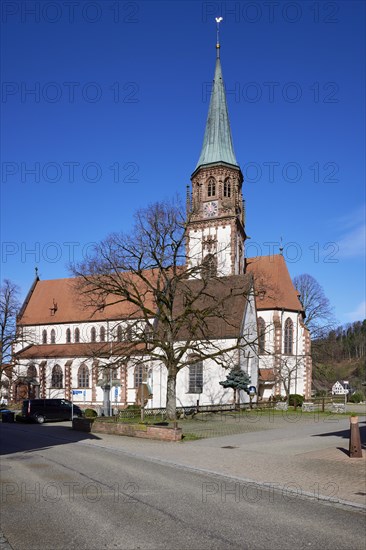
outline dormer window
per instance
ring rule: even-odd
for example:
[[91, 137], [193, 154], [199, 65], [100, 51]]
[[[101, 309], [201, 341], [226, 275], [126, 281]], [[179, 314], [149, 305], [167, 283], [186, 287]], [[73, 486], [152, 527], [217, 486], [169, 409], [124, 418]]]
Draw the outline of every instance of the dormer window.
[[212, 197], [216, 196], [216, 182], [214, 178], [210, 178], [208, 181], [207, 194], [208, 197]]

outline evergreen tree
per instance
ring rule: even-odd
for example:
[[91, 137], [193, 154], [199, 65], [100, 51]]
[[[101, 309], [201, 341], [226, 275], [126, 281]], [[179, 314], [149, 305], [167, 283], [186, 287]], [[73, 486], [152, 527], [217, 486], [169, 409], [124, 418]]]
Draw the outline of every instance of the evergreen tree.
[[226, 388], [232, 388], [234, 391], [234, 403], [236, 406], [237, 394], [237, 390], [243, 390], [249, 394], [249, 390], [248, 387], [250, 383], [250, 378], [247, 373], [241, 370], [240, 366], [234, 366], [230, 371], [224, 381], [220, 381], [219, 384]]

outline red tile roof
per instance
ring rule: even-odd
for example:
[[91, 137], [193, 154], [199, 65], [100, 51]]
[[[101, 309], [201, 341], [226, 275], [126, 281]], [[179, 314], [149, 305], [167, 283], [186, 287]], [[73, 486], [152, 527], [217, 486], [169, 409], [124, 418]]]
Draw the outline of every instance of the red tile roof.
[[[124, 351], [131, 351], [131, 344], [127, 343], [113, 343], [109, 342], [101, 343], [80, 343], [56, 344], [32, 345], [22, 350], [15, 355], [19, 359], [53, 358], [90, 357], [104, 357], [112, 355], [122, 355]], [[134, 345], [134, 353], [142, 352], [143, 346]]]
[[256, 304], [257, 310], [280, 309], [284, 309], [292, 311], [303, 311], [303, 307], [299, 299], [298, 294], [291, 280], [284, 257], [281, 255], [273, 255], [269, 256], [264, 256], [248, 258], [246, 262], [246, 272], [252, 274], [255, 282], [256, 296]]
[[[44, 280], [38, 280], [27, 298], [28, 302], [23, 307], [18, 321], [18, 325], [52, 324], [89, 321], [101, 321], [136, 317], [141, 317], [139, 310], [129, 302], [123, 301], [121, 296], [110, 295], [103, 310], [94, 311], [94, 308], [83, 303], [81, 291], [78, 287], [80, 280], [75, 278]], [[141, 294], [144, 294], [146, 306], [155, 310], [152, 293], [148, 291], [147, 287], [143, 288], [141, 281], [136, 277], [135, 285], [141, 288]], [[58, 307], [53, 313], [54, 304]], [[150, 279], [154, 276], [151, 272]], [[132, 274], [127, 274], [130, 278]]]
[[260, 369], [259, 372], [259, 380], [263, 382], [275, 382], [275, 374], [273, 369], [269, 368], [265, 369]]
[[[137, 318], [141, 317], [141, 312], [129, 302], [122, 301], [122, 297], [111, 294], [104, 309], [95, 312], [93, 308], [87, 307], [83, 304], [78, 286], [79, 280], [75, 278], [44, 280], [38, 280], [34, 283], [23, 307], [18, 321], [18, 325], [56, 324], [61, 323], [74, 323], [90, 321], [103, 321], [116, 319]], [[274, 255], [251, 258], [247, 259], [246, 273], [254, 276], [256, 295], [256, 305], [258, 310], [269, 309], [285, 309], [295, 311], [302, 311], [303, 309], [291, 280], [283, 255]], [[152, 292], [148, 290], [147, 286], [143, 287], [140, 279], [130, 274], [120, 274], [137, 280], [133, 281], [144, 295], [146, 305], [154, 312], [155, 309]], [[148, 278], [152, 279], [157, 276], [152, 272], [147, 272]], [[226, 277], [228, 284], [232, 284], [231, 277]], [[53, 312], [54, 304], [58, 305], [57, 310]]]
[[[180, 283], [173, 306], [173, 316], [179, 326], [176, 336], [178, 340], [190, 340], [232, 338], [238, 338], [248, 302], [248, 297], [253, 285], [253, 280], [250, 274], [243, 274], [210, 279], [205, 284], [201, 279], [189, 280]], [[186, 301], [188, 296], [194, 297], [194, 301], [187, 312]]]

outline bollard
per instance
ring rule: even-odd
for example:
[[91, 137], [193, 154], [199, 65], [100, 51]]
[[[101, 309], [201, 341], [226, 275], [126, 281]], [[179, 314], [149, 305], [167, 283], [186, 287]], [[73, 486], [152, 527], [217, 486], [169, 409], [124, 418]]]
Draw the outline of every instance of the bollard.
[[359, 427], [358, 422], [358, 417], [350, 417], [350, 433], [349, 450], [349, 454], [350, 458], [362, 458], [362, 453], [360, 435]]

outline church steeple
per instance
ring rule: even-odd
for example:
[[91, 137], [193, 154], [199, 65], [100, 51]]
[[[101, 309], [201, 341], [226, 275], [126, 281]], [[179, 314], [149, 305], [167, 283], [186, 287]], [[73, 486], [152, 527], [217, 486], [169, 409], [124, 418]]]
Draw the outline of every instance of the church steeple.
[[[211, 96], [202, 150], [195, 170], [191, 177], [192, 185], [192, 194], [187, 200], [187, 258], [190, 265], [204, 264], [210, 267], [210, 273], [215, 272], [220, 276], [239, 274], [244, 272], [244, 243], [246, 238], [242, 190], [243, 176], [234, 153], [220, 58], [220, 43], [217, 39], [215, 77]], [[218, 25], [222, 18], [216, 18]]]
[[217, 38], [216, 49], [217, 53], [214, 79], [205, 131], [203, 144], [201, 152], [196, 168], [196, 170], [200, 167], [221, 162], [238, 167], [233, 145], [224, 85], [220, 57], [220, 44]]

